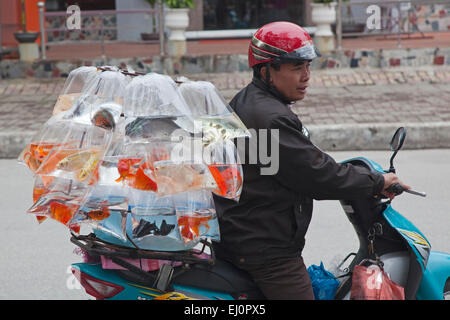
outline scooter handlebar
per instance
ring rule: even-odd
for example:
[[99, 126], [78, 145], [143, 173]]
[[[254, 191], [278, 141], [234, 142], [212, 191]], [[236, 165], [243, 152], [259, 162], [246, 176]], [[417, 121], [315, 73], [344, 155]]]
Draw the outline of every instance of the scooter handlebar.
[[395, 195], [399, 195], [404, 192], [423, 197], [426, 197], [426, 193], [424, 192], [420, 192], [409, 189], [404, 189], [400, 184], [396, 183], [397, 184], [393, 184], [386, 189], [387, 192], [391, 192], [395, 194]]

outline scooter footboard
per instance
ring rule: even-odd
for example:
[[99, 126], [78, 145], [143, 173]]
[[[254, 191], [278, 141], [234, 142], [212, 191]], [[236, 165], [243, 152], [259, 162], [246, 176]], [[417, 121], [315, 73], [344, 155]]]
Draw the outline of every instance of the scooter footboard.
[[427, 266], [424, 272], [422, 280], [417, 293], [417, 299], [422, 300], [443, 300], [445, 291], [447, 291], [446, 287], [450, 280], [450, 254], [445, 253], [441, 252], [431, 251], [428, 261]]

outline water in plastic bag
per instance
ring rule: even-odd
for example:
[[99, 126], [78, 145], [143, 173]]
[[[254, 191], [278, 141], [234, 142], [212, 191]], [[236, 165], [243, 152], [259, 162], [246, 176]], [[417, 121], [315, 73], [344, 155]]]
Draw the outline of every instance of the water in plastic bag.
[[88, 224], [92, 227], [99, 229], [106, 229], [105, 225], [105, 221], [115, 215], [119, 216], [115, 220], [120, 218], [120, 222], [118, 224], [120, 232], [111, 230], [108, 231], [116, 237], [124, 241], [126, 240], [126, 222], [128, 207], [129, 196], [128, 189], [120, 186], [116, 186], [97, 184], [95, 186], [91, 186], [78, 204], [78, 209], [68, 224], [69, 226], [74, 225]]
[[198, 191], [191, 191], [178, 194], [173, 197], [176, 209], [178, 229], [185, 245], [191, 242], [196, 243], [202, 237], [208, 237], [215, 240], [220, 240], [220, 235], [214, 203], [211, 192], [204, 190]]
[[37, 216], [50, 218], [64, 224], [75, 232], [79, 232], [79, 226], [76, 224], [69, 224], [69, 222], [77, 211], [79, 207], [79, 204], [87, 189], [86, 185], [79, 182], [61, 178], [43, 176], [36, 180], [33, 191], [34, 204], [26, 211]]
[[316, 300], [333, 300], [340, 282], [335, 278], [333, 274], [327, 271], [324, 267], [323, 263], [321, 262], [320, 266], [312, 265], [307, 269], [310, 277], [313, 289], [314, 295]]

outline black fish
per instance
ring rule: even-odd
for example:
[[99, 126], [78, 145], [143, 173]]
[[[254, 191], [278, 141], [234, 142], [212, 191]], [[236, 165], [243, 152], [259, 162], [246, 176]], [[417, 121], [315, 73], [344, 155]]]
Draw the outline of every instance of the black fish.
[[151, 223], [150, 222], [143, 219], [141, 219], [137, 227], [133, 229], [133, 237], [136, 238], [141, 238], [148, 235], [163, 236], [165, 236], [169, 234], [175, 227], [175, 225], [171, 224], [167, 224], [165, 220], [162, 221], [160, 228], [157, 227], [155, 222]]

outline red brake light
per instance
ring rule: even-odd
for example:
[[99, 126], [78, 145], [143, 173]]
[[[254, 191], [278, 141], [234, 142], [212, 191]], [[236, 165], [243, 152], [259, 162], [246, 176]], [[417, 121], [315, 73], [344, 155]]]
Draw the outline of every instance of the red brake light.
[[79, 269], [73, 268], [72, 272], [80, 283], [85, 289], [88, 294], [93, 296], [97, 299], [104, 300], [102, 299], [110, 298], [116, 295], [121, 292], [124, 288], [121, 286], [98, 279], [95, 278], [87, 274], [80, 271]]

